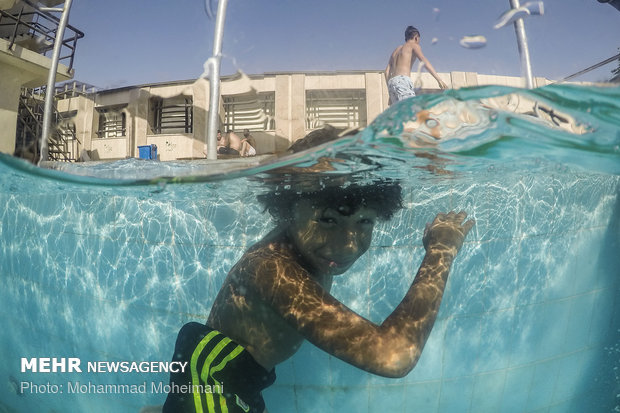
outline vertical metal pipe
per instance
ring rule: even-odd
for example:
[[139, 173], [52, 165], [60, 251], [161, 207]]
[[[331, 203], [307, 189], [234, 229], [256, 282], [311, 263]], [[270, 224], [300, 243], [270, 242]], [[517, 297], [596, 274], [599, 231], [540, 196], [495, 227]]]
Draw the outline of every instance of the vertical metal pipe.
[[[526, 34], [523, 19], [519, 18], [514, 23], [515, 30], [517, 39], [518, 49], [520, 55], [522, 76], [525, 78], [527, 88], [531, 90], [534, 86], [532, 71], [528, 46]], [[519, 0], [509, 0], [510, 2], [511, 8], [515, 9], [520, 7]]]
[[206, 133], [207, 137], [207, 159], [217, 159], [217, 133], [219, 113], [220, 87], [220, 74], [223, 34], [226, 10], [228, 0], [219, 0], [214, 35], [213, 55], [209, 60], [209, 86], [210, 92], [209, 109], [207, 129]]
[[43, 123], [41, 140], [40, 144], [41, 148], [41, 156], [39, 162], [43, 161], [47, 161], [49, 157], [48, 140], [50, 134], [51, 124], [51, 119], [53, 103], [55, 83], [60, 53], [62, 46], [65, 27], [67, 26], [72, 0], [65, 0], [55, 39], [50, 70], [49, 70], [45, 97]]

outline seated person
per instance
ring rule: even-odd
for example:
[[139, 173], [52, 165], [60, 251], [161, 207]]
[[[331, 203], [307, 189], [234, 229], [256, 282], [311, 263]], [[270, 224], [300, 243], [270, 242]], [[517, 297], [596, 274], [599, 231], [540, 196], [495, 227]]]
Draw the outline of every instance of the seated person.
[[244, 137], [241, 142], [241, 149], [240, 153], [242, 157], [253, 156], [257, 155], [256, 148], [256, 142], [252, 135], [250, 134], [249, 129], [244, 129], [243, 133]]
[[363, 370], [385, 377], [405, 377], [415, 366], [435, 322], [451, 266], [474, 222], [466, 219], [466, 212], [439, 214], [425, 229], [423, 239], [426, 254], [412, 284], [395, 310], [381, 324], [375, 324], [352, 311], [330, 294], [333, 278], [346, 272], [370, 247], [373, 229], [377, 220], [387, 220], [402, 207], [400, 184], [385, 179], [362, 185], [355, 183], [324, 185], [329, 179], [324, 177], [314, 186], [283, 185], [266, 194], [259, 195], [259, 200], [276, 220], [275, 228], [257, 243], [249, 248], [230, 271], [214, 302], [206, 325], [194, 322], [184, 325], [178, 335], [172, 360], [189, 362], [185, 372], [171, 374], [170, 383], [199, 385], [224, 383], [223, 393], [169, 393], [162, 412], [224, 411], [262, 413], [266, 407], [260, 392], [275, 382], [275, 366], [294, 355], [305, 339], [332, 355]]
[[224, 137], [222, 135], [220, 130], [218, 130], [217, 140], [218, 138], [217, 151], [218, 154], [227, 155], [239, 156], [239, 152], [241, 145], [239, 137], [231, 131], [228, 131]]
[[218, 129], [216, 138], [217, 140], [217, 147], [218, 153], [220, 148], [225, 147], [227, 146], [225, 138], [222, 135], [222, 133], [220, 129]]

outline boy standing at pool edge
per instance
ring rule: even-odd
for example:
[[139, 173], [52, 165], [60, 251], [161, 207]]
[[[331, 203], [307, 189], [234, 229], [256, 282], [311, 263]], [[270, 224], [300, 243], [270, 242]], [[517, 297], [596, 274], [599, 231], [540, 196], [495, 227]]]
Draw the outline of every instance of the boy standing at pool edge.
[[441, 89], [446, 89], [447, 85], [443, 82], [431, 64], [422, 52], [421, 46], [419, 45], [420, 35], [419, 30], [412, 26], [408, 26], [405, 31], [405, 43], [399, 46], [392, 52], [384, 73], [387, 84], [389, 95], [389, 105], [394, 104], [406, 98], [415, 96], [414, 85], [410, 77], [411, 69], [417, 58], [423, 63], [426, 69], [435, 79]]
[[169, 393], [163, 412], [244, 412], [261, 413], [266, 410], [261, 391], [275, 382], [275, 366], [293, 355], [305, 339], [330, 354], [365, 371], [385, 377], [404, 377], [416, 365], [436, 318], [451, 265], [474, 221], [465, 221], [465, 212], [438, 214], [424, 231], [423, 242], [426, 253], [415, 279], [400, 304], [380, 325], [365, 319], [348, 308], [329, 293], [334, 276], [345, 273], [369, 248], [375, 221], [389, 219], [401, 206], [401, 187], [396, 183], [386, 181], [369, 185], [352, 184], [347, 187], [334, 187], [303, 193], [292, 190], [258, 196], [276, 220], [276, 228], [248, 250], [230, 271], [213, 305], [206, 325], [193, 322], [182, 327], [177, 339], [173, 360], [189, 361], [185, 373], [171, 374], [171, 384], [223, 384], [224, 393]]

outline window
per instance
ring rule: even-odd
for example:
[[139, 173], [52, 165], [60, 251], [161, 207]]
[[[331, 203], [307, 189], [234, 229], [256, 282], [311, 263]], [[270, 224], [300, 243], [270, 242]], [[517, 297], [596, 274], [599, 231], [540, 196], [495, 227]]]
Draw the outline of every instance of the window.
[[181, 95], [175, 97], [163, 99], [164, 98], [155, 98], [151, 99], [151, 129], [154, 134], [193, 133], [193, 101], [191, 97]]
[[124, 106], [115, 106], [117, 107], [98, 108], [96, 109], [99, 114], [99, 124], [97, 132], [96, 131], [98, 138], [113, 138], [126, 136], [126, 115], [123, 110]]
[[257, 93], [223, 97], [224, 115], [224, 130], [240, 130], [244, 129], [257, 130], [275, 130], [275, 92]]
[[365, 127], [367, 123], [366, 104], [366, 99], [365, 90], [311, 90], [306, 92], [306, 129], [313, 129], [321, 127], [326, 124], [342, 128], [361, 127]]

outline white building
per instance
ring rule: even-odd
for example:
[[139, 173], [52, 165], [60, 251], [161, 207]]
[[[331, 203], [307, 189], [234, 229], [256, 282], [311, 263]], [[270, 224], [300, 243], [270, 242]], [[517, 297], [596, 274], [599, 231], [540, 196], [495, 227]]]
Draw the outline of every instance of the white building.
[[[369, 71], [307, 72], [269, 73], [254, 75], [222, 76], [219, 112], [219, 130], [240, 132], [247, 127], [256, 139], [258, 154], [285, 152], [291, 143], [325, 124], [344, 128], [365, 126], [388, 107], [388, 93], [383, 71]], [[85, 148], [93, 160], [119, 159], [138, 156], [138, 146], [157, 145], [158, 158], [163, 161], [169, 160], [205, 158], [206, 128], [209, 104], [209, 82], [203, 79], [133, 86], [84, 94], [69, 88], [58, 102], [58, 109], [70, 123], [69, 128], [75, 129], [75, 149], [78, 153]], [[443, 80], [452, 88], [492, 84], [518, 87], [522, 85], [522, 78], [484, 75], [466, 72], [439, 73]], [[436, 81], [428, 74], [422, 72], [420, 93], [439, 93]], [[546, 79], [536, 78], [537, 85], [541, 86], [549, 83]]]

